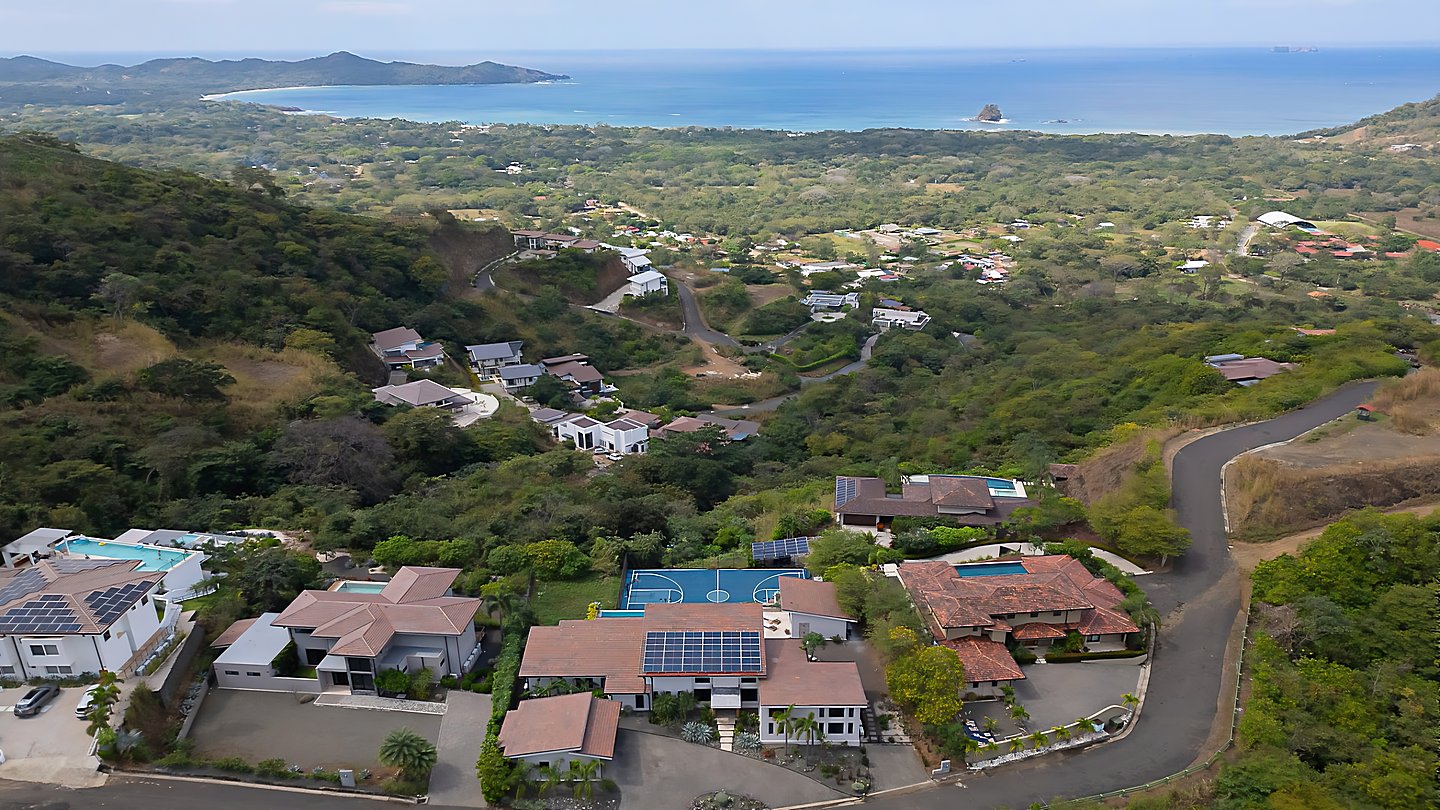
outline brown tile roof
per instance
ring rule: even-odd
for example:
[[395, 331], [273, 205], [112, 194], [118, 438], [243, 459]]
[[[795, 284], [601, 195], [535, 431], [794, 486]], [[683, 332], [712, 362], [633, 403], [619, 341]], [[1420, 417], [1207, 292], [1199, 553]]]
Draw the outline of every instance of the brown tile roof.
[[598, 618], [591, 620], [565, 620], [554, 626], [535, 626], [530, 629], [519, 672], [520, 677], [587, 677], [603, 679], [603, 690], [609, 694], [640, 694], [646, 691], [646, 684], [639, 674], [642, 659], [645, 630], [642, 618]]
[[[962, 525], [996, 525], [1005, 521], [1014, 510], [1035, 503], [1028, 498], [992, 497], [986, 480], [978, 477], [935, 474], [926, 481], [906, 481], [899, 496], [888, 495], [883, 479], [837, 476], [837, 490], [842, 481], [853, 483], [854, 497], [836, 507], [835, 512], [842, 514], [888, 516], [932, 516], [941, 515]], [[942, 513], [941, 508], [984, 510], [973, 514]]]
[[1004, 681], [1025, 679], [1025, 674], [1006, 648], [1004, 644], [987, 639], [972, 637], [943, 641], [943, 645], [955, 651], [962, 662], [966, 682], [973, 683], [988, 681]]
[[[638, 622], [643, 625], [643, 632], [682, 630], [711, 631], [744, 630], [761, 630], [763, 621], [763, 607], [756, 602], [741, 603], [656, 603], [647, 605], [643, 616]], [[640, 662], [637, 658], [633, 666], [638, 670]]]
[[779, 579], [779, 602], [781, 609], [818, 616], [847, 619], [854, 618], [842, 610], [838, 603], [835, 584], [831, 582], [825, 582], [786, 576]]
[[1064, 638], [1066, 634], [1063, 630], [1042, 622], [1032, 622], [1016, 628], [1013, 632], [1013, 637], [1018, 640], [1037, 640], [1059, 638]]
[[1130, 633], [1139, 632], [1139, 628], [1126, 614], [1109, 608], [1099, 607], [1087, 612], [1078, 624], [1077, 628], [1080, 633], [1088, 635]]
[[499, 741], [507, 758], [554, 752], [570, 752], [605, 760], [613, 759], [621, 707], [618, 702], [596, 698], [588, 692], [569, 695], [524, 700], [514, 709], [507, 712], [499, 736]]
[[372, 334], [372, 340], [375, 346], [381, 351], [388, 351], [400, 346], [414, 342], [423, 340], [416, 330], [406, 327], [397, 327]]
[[310, 629], [315, 637], [336, 639], [331, 654], [371, 657], [381, 654], [395, 633], [434, 635], [460, 635], [469, 627], [481, 605], [480, 599], [444, 595], [460, 571], [455, 569], [420, 567], [402, 567], [380, 593], [308, 590], [303, 592], [272, 622], [272, 626]]
[[759, 683], [759, 696], [762, 706], [770, 707], [794, 705], [801, 706], [865, 706], [867, 701], [856, 664], [852, 662], [808, 662], [799, 641], [786, 639], [768, 639], [764, 641], [768, 674]]
[[233, 623], [212, 642], [211, 647], [218, 648], [228, 647], [236, 642], [258, 619], [256, 618], [239, 619]]
[[944, 476], [931, 476], [929, 485], [931, 501], [938, 506], [981, 508], [987, 509], [994, 506], [994, 500], [990, 494], [987, 483], [981, 479]]
[[[12, 610], [43, 608], [52, 613], [51, 620], [58, 624], [74, 624], [79, 626], [74, 631], [40, 630], [35, 634], [98, 634], [108, 628], [127, 610], [152, 591], [163, 578], [163, 572], [139, 572], [140, 560], [90, 560], [61, 558], [40, 561], [34, 565], [15, 569], [0, 569], [0, 626], [5, 634], [20, 632], [19, 628], [34, 624], [32, 611], [27, 610], [24, 616]], [[70, 617], [56, 617], [52, 611], [62, 608], [68, 610]]]

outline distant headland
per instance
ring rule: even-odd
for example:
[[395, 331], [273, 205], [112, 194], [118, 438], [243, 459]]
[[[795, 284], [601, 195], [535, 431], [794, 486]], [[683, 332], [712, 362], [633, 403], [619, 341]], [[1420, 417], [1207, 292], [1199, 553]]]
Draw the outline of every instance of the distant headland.
[[215, 61], [198, 58], [157, 59], [131, 66], [108, 64], [95, 67], [79, 67], [29, 56], [0, 58], [0, 101], [11, 103], [115, 104], [142, 98], [153, 99], [213, 95], [244, 90], [269, 88], [354, 85], [471, 85], [528, 83], [566, 79], [570, 77], [487, 61], [464, 66], [445, 66], [376, 61], [342, 51], [327, 56], [295, 61], [266, 60], [255, 58]]

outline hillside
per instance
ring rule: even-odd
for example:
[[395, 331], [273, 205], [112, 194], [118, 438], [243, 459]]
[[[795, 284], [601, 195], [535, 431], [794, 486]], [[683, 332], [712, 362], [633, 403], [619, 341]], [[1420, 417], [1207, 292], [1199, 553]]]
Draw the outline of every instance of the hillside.
[[530, 69], [486, 62], [456, 67], [370, 60], [344, 51], [301, 61], [281, 61], [252, 58], [220, 61], [192, 58], [157, 59], [131, 66], [108, 64], [95, 67], [78, 67], [28, 56], [0, 59], [0, 104], [53, 103], [113, 104], [139, 97], [189, 97], [248, 89], [277, 87], [353, 85], [432, 85], [520, 83], [569, 78]]
[[1373, 143], [1379, 145], [1391, 145], [1405, 143], [1415, 143], [1425, 146], [1433, 146], [1440, 138], [1440, 94], [1430, 100], [1405, 104], [1386, 112], [1364, 118], [1354, 123], [1300, 133], [1299, 138], [1320, 137], [1352, 143]]

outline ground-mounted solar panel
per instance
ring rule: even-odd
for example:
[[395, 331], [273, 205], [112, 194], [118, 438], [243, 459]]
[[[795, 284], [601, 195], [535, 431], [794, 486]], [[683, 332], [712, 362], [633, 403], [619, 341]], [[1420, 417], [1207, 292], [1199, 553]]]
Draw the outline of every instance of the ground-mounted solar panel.
[[778, 540], [762, 541], [752, 543], [752, 558], [757, 561], [799, 557], [809, 553], [809, 537], [795, 537]]
[[757, 673], [761, 671], [763, 658], [759, 631], [653, 631], [646, 634], [642, 671], [648, 674], [688, 674]]

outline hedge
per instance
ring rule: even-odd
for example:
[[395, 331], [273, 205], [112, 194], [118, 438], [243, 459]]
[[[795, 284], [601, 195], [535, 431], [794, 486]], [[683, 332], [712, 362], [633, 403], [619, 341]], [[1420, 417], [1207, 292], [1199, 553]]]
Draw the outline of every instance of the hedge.
[[492, 805], [501, 802], [510, 786], [511, 765], [504, 757], [498, 742], [498, 736], [505, 716], [513, 704], [515, 688], [528, 629], [523, 622], [507, 622], [500, 652], [495, 661], [491, 677], [492, 715], [487, 724], [487, 731], [477, 759], [476, 770], [485, 800]]
[[1146, 654], [1146, 650], [1119, 650], [1115, 651], [1103, 651], [1084, 653], [1046, 653], [1045, 658], [1048, 663], [1070, 663], [1101, 659], [1118, 659], [1139, 657]]

